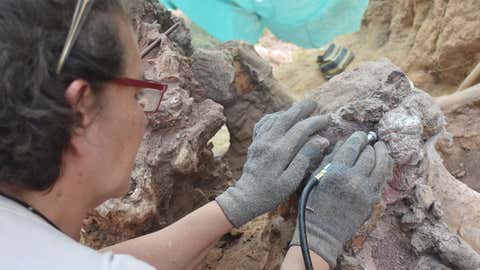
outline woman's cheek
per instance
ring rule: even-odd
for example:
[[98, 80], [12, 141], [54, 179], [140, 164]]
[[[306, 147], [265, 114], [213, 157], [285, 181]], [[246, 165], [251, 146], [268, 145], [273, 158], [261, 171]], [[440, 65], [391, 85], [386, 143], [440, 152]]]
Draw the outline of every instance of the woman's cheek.
[[148, 122], [147, 118], [143, 110], [144, 109], [140, 109], [138, 113], [136, 124], [137, 128], [135, 129], [138, 130], [138, 136], [140, 142], [142, 139], [146, 129]]

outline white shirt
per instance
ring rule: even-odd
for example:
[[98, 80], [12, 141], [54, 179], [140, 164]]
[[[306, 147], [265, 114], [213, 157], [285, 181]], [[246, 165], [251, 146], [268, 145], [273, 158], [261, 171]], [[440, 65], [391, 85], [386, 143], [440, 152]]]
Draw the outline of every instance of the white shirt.
[[106, 253], [100, 253], [77, 242], [67, 236], [54, 228], [44, 220], [20, 205], [0, 195], [0, 268], [7, 270], [103, 270], [154, 270], [155, 268], [130, 256], [114, 254], [110, 252]]

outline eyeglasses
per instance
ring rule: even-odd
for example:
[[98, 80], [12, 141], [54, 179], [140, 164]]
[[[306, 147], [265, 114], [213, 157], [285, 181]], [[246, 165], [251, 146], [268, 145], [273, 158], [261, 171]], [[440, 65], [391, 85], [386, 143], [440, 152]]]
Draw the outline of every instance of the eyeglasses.
[[179, 82], [175, 77], [170, 77], [163, 80], [162, 79], [162, 83], [155, 82], [153, 81], [139, 80], [127, 78], [117, 78], [112, 81], [117, 84], [131, 87], [141, 88], [143, 89], [137, 93], [136, 97], [139, 103], [143, 107], [144, 112], [149, 113], [153, 113], [158, 112], [165, 93], [168, 89], [177, 86]]
[[[138, 88], [143, 88], [136, 96], [145, 113], [154, 113], [158, 111], [162, 100], [166, 91], [170, 88], [178, 84], [178, 79], [171, 77], [162, 80], [162, 83], [153, 81], [141, 80], [126, 78], [116, 78], [111, 81], [119, 85]], [[64, 65], [78, 37], [80, 31], [83, 26], [88, 15], [93, 5], [94, 0], [78, 0], [75, 9], [72, 21], [66, 41], [56, 68], [57, 75], [61, 74]]]

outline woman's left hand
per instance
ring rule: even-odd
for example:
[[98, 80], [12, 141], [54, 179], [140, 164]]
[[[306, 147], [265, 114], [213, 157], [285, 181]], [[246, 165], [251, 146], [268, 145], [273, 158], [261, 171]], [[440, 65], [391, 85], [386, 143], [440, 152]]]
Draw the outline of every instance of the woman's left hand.
[[329, 144], [325, 138], [315, 135], [320, 130], [327, 127], [330, 122], [330, 117], [325, 115], [309, 117], [317, 107], [316, 101], [306, 100], [293, 106], [287, 111], [267, 115], [258, 122], [254, 129], [253, 142], [249, 148], [247, 158], [242, 175], [236, 184], [215, 199], [229, 220], [234, 226], [238, 227], [254, 218], [275, 208], [289, 197], [298, 187], [306, 175], [309, 168], [318, 164]]

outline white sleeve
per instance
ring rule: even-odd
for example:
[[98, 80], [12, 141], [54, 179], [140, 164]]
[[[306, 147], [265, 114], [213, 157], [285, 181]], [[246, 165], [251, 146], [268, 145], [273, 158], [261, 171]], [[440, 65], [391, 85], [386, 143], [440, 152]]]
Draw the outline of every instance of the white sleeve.
[[107, 261], [107, 263], [106, 267], [102, 268], [102, 270], [156, 270], [154, 267], [148, 264], [129, 255], [118, 254], [108, 253], [103, 254], [107, 257], [109, 257]]

